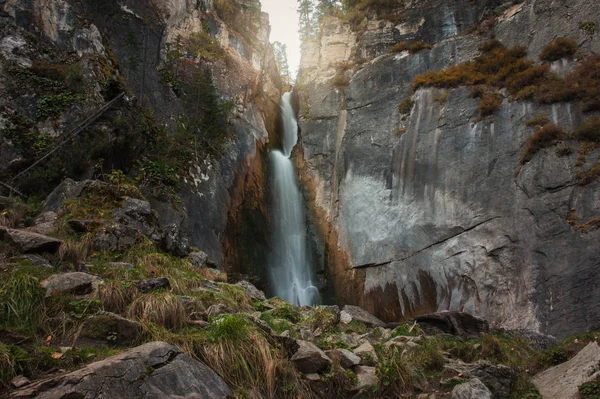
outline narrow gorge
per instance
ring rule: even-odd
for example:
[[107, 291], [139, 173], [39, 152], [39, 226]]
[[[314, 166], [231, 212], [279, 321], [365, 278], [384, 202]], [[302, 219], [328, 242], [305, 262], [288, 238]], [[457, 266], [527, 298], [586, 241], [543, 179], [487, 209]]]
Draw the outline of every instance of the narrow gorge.
[[0, 0], [0, 398], [238, 398], [593, 399], [600, 395], [600, 124], [600, 8], [593, 0], [262, 0]]

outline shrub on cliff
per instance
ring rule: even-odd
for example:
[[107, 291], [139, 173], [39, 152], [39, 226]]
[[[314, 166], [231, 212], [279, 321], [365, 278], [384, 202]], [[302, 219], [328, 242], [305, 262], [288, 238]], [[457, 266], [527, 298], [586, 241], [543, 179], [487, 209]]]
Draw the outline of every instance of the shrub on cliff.
[[563, 58], [572, 57], [575, 55], [579, 47], [576, 41], [570, 38], [558, 38], [553, 41], [544, 47], [540, 55], [540, 60], [551, 62], [556, 61]]
[[567, 138], [567, 135], [563, 128], [556, 124], [547, 124], [536, 131], [533, 135], [529, 137], [525, 143], [525, 147], [523, 155], [521, 159], [521, 165], [529, 162], [538, 151], [544, 148], [549, 147], [555, 144], [559, 141]]

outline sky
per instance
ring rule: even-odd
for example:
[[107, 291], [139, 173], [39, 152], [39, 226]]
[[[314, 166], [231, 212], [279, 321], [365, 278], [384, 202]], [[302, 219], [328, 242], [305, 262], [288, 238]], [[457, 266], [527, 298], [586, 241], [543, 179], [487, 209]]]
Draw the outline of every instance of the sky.
[[300, 63], [300, 41], [298, 31], [297, 0], [261, 0], [263, 12], [267, 12], [269, 16], [271, 28], [270, 41], [278, 41], [287, 45], [288, 62], [292, 77], [295, 78], [298, 67]]

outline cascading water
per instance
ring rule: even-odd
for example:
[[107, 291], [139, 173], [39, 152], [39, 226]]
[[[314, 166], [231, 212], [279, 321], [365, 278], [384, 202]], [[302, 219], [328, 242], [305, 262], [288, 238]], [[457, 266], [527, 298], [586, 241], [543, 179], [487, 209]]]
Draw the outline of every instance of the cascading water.
[[275, 295], [291, 303], [302, 306], [315, 304], [321, 301], [317, 287], [313, 284], [314, 278], [313, 268], [307, 257], [306, 230], [302, 200], [298, 185], [294, 168], [290, 158], [293, 149], [297, 143], [298, 137], [298, 126], [291, 103], [291, 93], [285, 93], [282, 98], [282, 114], [284, 129], [282, 140], [283, 151], [272, 150], [270, 154], [274, 200], [274, 227], [273, 238], [274, 250], [270, 259], [270, 268], [271, 282]]

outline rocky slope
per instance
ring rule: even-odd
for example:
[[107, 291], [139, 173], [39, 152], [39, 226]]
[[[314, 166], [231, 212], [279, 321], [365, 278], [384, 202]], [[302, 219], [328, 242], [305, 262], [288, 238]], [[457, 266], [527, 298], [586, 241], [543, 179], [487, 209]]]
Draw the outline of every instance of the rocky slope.
[[[598, 169], [598, 145], [568, 138], [543, 148], [521, 166], [523, 153], [536, 129], [525, 122], [538, 114], [570, 131], [594, 114], [582, 111], [581, 101], [542, 104], [534, 100], [517, 100], [504, 89], [499, 90], [501, 102], [489, 117], [481, 118], [469, 85], [447, 84], [446, 88], [422, 87], [413, 91], [413, 78], [428, 71], [438, 71], [482, 55], [481, 46], [493, 37], [509, 48], [517, 45], [524, 46], [530, 59], [563, 77], [600, 47], [596, 26], [600, 17], [594, 2], [582, 0], [572, 2], [538, 1], [511, 2], [493, 1], [430, 1], [408, 2], [393, 13], [398, 20], [379, 19], [374, 12], [354, 26], [336, 18], [326, 20], [319, 38], [304, 44], [299, 89], [302, 147], [297, 157], [315, 223], [313, 238], [322, 249], [319, 256], [337, 296], [343, 302], [362, 305], [386, 321], [393, 321], [436, 310], [463, 310], [489, 319], [493, 326], [531, 329], [561, 336], [599, 326], [596, 280], [600, 254], [597, 244], [600, 232], [595, 227], [600, 211], [598, 196], [600, 182], [594, 177], [582, 184], [578, 176]], [[538, 57], [543, 48], [558, 37], [572, 37], [579, 47], [577, 54], [544, 64]], [[406, 51], [391, 47], [407, 40]], [[408, 50], [410, 43], [432, 44]], [[560, 154], [557, 143], [569, 148]]]
[[[109, 396], [113, 398], [145, 397], [268, 398], [454, 398], [540, 398], [534, 385], [549, 399], [598, 389], [598, 333], [589, 333], [557, 342], [555, 338], [527, 331], [492, 331], [487, 321], [465, 313], [451, 312], [423, 315], [405, 323], [386, 323], [356, 305], [297, 307], [274, 297], [269, 299], [252, 284], [213, 269], [207, 254], [197, 251], [182, 259], [159, 249], [161, 231], [156, 215], [132, 186], [90, 181], [79, 183], [67, 181], [45, 201], [45, 207], [53, 207], [24, 228], [23, 222], [35, 211], [15, 200], [0, 197], [0, 213], [11, 218], [14, 228], [0, 227], [0, 396], [11, 398], [40, 398]], [[112, 194], [128, 189], [128, 198], [111, 199]]]

